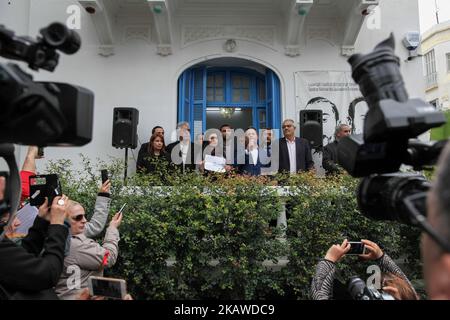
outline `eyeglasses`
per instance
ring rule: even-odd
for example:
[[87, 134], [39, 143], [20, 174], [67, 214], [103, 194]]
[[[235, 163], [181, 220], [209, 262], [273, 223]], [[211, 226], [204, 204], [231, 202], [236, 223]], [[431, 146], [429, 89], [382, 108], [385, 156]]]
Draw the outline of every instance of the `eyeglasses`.
[[291, 124], [287, 125], [283, 125], [282, 127], [283, 129], [286, 128], [293, 127], [293, 125]]
[[73, 220], [78, 222], [81, 221], [82, 221], [82, 220], [85, 216], [85, 214], [81, 214], [77, 215], [73, 217], [70, 218], [73, 219]]
[[411, 220], [413, 224], [419, 227], [424, 232], [430, 236], [439, 246], [447, 252], [450, 253], [450, 245], [445, 238], [440, 235], [429, 223], [426, 218], [426, 213], [425, 209], [419, 209], [424, 206], [420, 204], [425, 203], [427, 196], [427, 192], [422, 192], [406, 197], [403, 201], [409, 212], [411, 216]]

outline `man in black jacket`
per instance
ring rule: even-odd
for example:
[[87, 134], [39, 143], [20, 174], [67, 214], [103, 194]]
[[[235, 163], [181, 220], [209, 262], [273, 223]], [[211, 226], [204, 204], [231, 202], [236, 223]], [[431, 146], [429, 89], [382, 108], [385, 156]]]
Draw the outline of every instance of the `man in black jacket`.
[[283, 172], [297, 173], [297, 172], [310, 170], [314, 168], [314, 163], [312, 159], [312, 155], [310, 145], [308, 140], [301, 138], [295, 137], [295, 128], [294, 121], [290, 119], [285, 119], [282, 124], [282, 128], [284, 137], [278, 140], [279, 160], [278, 171]]
[[[19, 246], [7, 239], [0, 240], [0, 298], [7, 299], [11, 298], [50, 299], [58, 299], [52, 288], [57, 284], [63, 268], [65, 243], [68, 236], [68, 228], [64, 224], [69, 197], [64, 196], [62, 197], [55, 197], [50, 209], [46, 201], [39, 209], [39, 213], [35, 220], [33, 225], [28, 234], [22, 241], [21, 246]], [[3, 213], [0, 218], [4, 221], [9, 220], [9, 213]], [[1, 178], [0, 184], [5, 184], [4, 178]], [[3, 226], [0, 231], [3, 232]]]
[[341, 139], [350, 135], [351, 133], [351, 127], [345, 124], [342, 124], [336, 127], [335, 134], [335, 140], [324, 147], [323, 152], [322, 165], [325, 170], [327, 175], [332, 174], [339, 173], [341, 170], [338, 164], [338, 144]]
[[168, 145], [166, 149], [171, 163], [173, 167], [179, 170], [184, 173], [189, 170], [196, 170], [196, 164], [201, 162], [201, 158], [202, 146], [195, 148], [194, 143], [191, 142], [190, 131], [190, 127], [188, 122], [182, 122], [177, 125], [177, 133], [178, 141], [175, 142]]

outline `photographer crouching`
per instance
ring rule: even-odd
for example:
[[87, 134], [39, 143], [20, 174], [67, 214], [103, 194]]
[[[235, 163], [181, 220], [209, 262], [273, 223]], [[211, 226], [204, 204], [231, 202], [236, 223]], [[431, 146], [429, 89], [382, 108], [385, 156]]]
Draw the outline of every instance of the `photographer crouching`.
[[[368, 240], [361, 240], [365, 248], [365, 253], [358, 255], [363, 260], [370, 260], [376, 262], [379, 266], [382, 272], [381, 277], [381, 291], [391, 296], [396, 300], [418, 300], [418, 296], [416, 292], [407, 277], [389, 256], [381, 250], [377, 244]], [[311, 293], [314, 300], [328, 300], [333, 299], [333, 290], [336, 268], [336, 263], [340, 261], [351, 249], [351, 245], [346, 238], [341, 245], [337, 244], [331, 246], [327, 252], [324, 259], [320, 260], [316, 268], [316, 273], [312, 281]]]
[[[65, 196], [54, 198], [51, 207], [44, 205], [40, 207], [39, 212], [29, 233], [22, 241], [20, 246], [6, 238], [0, 241], [0, 299], [58, 299], [52, 288], [56, 285], [63, 268], [65, 243], [69, 230], [64, 224], [69, 199]], [[0, 218], [0, 233], [4, 231], [7, 221], [10, 220], [10, 212], [2, 212]], [[0, 177], [0, 200], [3, 200], [6, 181], [5, 177]]]

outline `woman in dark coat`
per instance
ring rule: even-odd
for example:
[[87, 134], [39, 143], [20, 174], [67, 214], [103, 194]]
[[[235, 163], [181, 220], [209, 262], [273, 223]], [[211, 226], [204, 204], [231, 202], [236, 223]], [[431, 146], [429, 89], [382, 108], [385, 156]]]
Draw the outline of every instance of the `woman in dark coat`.
[[158, 134], [153, 134], [150, 139], [149, 143], [144, 144], [141, 148], [138, 155], [137, 164], [136, 162], [137, 171], [148, 173], [160, 172], [162, 168], [167, 167], [169, 163], [165, 144], [163, 135]]

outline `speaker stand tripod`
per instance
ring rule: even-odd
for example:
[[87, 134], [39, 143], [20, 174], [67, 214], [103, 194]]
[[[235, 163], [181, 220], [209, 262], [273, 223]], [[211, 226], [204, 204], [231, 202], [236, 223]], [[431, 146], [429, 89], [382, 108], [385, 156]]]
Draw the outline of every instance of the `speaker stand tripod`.
[[124, 175], [124, 184], [126, 187], [127, 183], [127, 177], [128, 161], [128, 148], [125, 148], [125, 158]]

